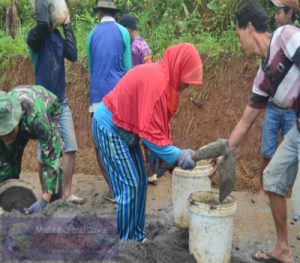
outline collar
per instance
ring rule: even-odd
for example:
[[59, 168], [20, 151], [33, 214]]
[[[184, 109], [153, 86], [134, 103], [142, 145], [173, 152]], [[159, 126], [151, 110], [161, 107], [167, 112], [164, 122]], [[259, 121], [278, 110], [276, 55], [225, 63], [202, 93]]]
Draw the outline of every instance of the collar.
[[104, 16], [104, 18], [103, 16], [100, 22], [100, 23], [105, 22], [115, 22], [115, 19], [113, 17], [109, 16]]

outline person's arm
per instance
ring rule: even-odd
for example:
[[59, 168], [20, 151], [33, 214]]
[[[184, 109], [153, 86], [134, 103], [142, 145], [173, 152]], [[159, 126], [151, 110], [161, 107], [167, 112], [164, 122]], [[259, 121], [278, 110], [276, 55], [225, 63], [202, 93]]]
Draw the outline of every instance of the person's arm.
[[90, 33], [88, 37], [87, 44], [87, 60], [88, 64], [89, 74], [91, 74], [91, 67], [92, 63], [91, 52], [90, 47], [93, 33], [94, 29], [93, 29]]
[[29, 31], [26, 41], [28, 45], [34, 52], [38, 51], [44, 39], [49, 33], [50, 28], [49, 27], [49, 22], [48, 5], [48, 1], [46, 0], [37, 0], [36, 3], [36, 22], [37, 22], [36, 26]]
[[145, 139], [142, 139], [143, 144], [145, 144], [148, 149], [157, 157], [161, 159], [171, 166], [174, 165], [179, 156], [180, 150], [178, 147], [172, 145], [162, 146], [158, 146], [150, 142]]
[[[196, 165], [196, 163], [191, 157], [194, 152], [193, 150], [189, 149], [180, 149], [177, 147], [172, 145], [162, 146], [158, 146], [142, 138], [142, 142], [149, 148], [151, 153], [154, 154], [154, 157], [157, 157], [162, 160], [166, 163], [168, 167], [171, 171], [175, 166], [179, 166], [181, 169], [188, 170], [193, 169]], [[160, 167], [156, 167], [158, 171]]]
[[132, 67], [131, 54], [131, 49], [130, 36], [128, 30], [119, 24], [117, 22], [118, 27], [121, 32], [124, 44], [123, 61], [123, 65], [127, 73]]
[[64, 54], [65, 58], [66, 58], [72, 62], [74, 62], [76, 61], [78, 57], [78, 53], [76, 43], [76, 39], [71, 25], [69, 21], [68, 22], [68, 23], [62, 25], [65, 37], [64, 42]]
[[27, 214], [42, 212], [51, 200], [52, 194], [57, 194], [62, 186], [62, 168], [60, 165], [60, 159], [62, 156], [62, 144], [59, 126], [58, 123], [60, 111], [60, 105], [56, 96], [48, 92], [41, 95], [41, 97], [36, 98], [36, 104], [34, 108], [37, 113], [32, 114], [28, 119], [28, 122], [37, 139], [41, 146], [43, 167], [42, 172], [42, 178], [45, 189], [40, 199], [34, 203], [28, 208], [24, 208]]
[[47, 191], [46, 195], [51, 194], [58, 193], [60, 189], [62, 178], [62, 168], [60, 164], [60, 159], [62, 156], [62, 143], [59, 125], [58, 123], [60, 111], [60, 106], [57, 98], [53, 94], [48, 93], [48, 98], [46, 99], [51, 99], [51, 106], [48, 106], [47, 112], [39, 113], [35, 118], [33, 122], [32, 127], [36, 134], [37, 139], [41, 146], [41, 158], [43, 163], [42, 178]]
[[152, 63], [152, 54], [150, 49], [146, 41], [145, 40], [141, 48], [141, 52], [144, 60], [145, 65], [147, 63]]
[[250, 129], [255, 121], [259, 115], [263, 110], [264, 109], [258, 108], [254, 108], [248, 105], [247, 105], [241, 118], [235, 127], [231, 134], [229, 138], [229, 148], [235, 148], [241, 144], [245, 139]]

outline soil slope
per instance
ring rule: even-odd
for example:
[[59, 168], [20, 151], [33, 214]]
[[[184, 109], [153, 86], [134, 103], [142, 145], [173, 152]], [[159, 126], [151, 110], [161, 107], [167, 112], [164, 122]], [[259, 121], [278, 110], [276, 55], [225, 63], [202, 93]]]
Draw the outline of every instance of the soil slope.
[[[183, 92], [180, 98], [179, 108], [172, 122], [172, 134], [175, 144], [184, 148], [189, 147], [195, 149], [218, 138], [227, 138], [241, 116], [244, 108], [251, 93], [252, 82], [256, 72], [257, 64], [256, 60], [246, 60], [242, 57], [234, 57], [225, 56], [220, 58], [203, 58], [204, 68], [204, 84], [200, 90], [190, 89]], [[88, 75], [86, 62], [78, 62], [74, 64], [67, 63], [67, 93], [73, 113], [79, 148], [77, 157], [75, 173], [99, 174], [90, 133], [90, 117], [88, 111]], [[257, 189], [257, 180], [261, 126], [261, 118], [254, 126], [249, 134], [247, 142], [242, 145], [238, 152], [238, 180], [236, 189]], [[34, 83], [34, 76], [32, 66], [29, 60], [12, 58], [10, 64], [0, 70], [1, 76], [2, 89], [7, 90], [17, 85]], [[31, 142], [26, 149], [23, 161], [23, 167], [27, 170], [37, 170], [35, 142]]]

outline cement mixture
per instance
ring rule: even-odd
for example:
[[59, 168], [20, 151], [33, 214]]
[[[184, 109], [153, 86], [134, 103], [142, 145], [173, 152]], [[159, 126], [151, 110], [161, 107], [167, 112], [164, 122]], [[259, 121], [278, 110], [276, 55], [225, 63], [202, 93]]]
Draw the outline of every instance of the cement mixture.
[[0, 194], [0, 207], [1, 207], [6, 211], [19, 210], [17, 211], [23, 212], [25, 207], [26, 208], [27, 208], [36, 201], [36, 197], [34, 195], [30, 190], [23, 187], [18, 186], [14, 186], [4, 191]]
[[[53, 259], [50, 255], [47, 262], [52, 263], [68, 261], [69, 262], [92, 262], [122, 262], [126, 263], [139, 262], [143, 263], [162, 262], [181, 262], [195, 262], [193, 256], [189, 254], [188, 243], [188, 231], [183, 231], [176, 228], [173, 224], [171, 194], [171, 176], [165, 176], [160, 179], [158, 186], [150, 186], [148, 190], [147, 206], [146, 230], [150, 235], [150, 240], [144, 243], [125, 242], [121, 242], [116, 239], [116, 242], [111, 244], [102, 255], [101, 259], [94, 260], [92, 255], [86, 254], [88, 252], [83, 249], [81, 255], [76, 259], [71, 259], [72, 250], [70, 249], [58, 256], [64, 260], [50, 260]], [[243, 193], [233, 192], [238, 204], [238, 213], [235, 218], [234, 227], [234, 239], [232, 251], [232, 263], [252, 263], [251, 254], [256, 251], [262, 249], [266, 249], [274, 243], [275, 237], [275, 230], [271, 218], [271, 214], [265, 197], [244, 192]], [[82, 175], [75, 175], [73, 185], [74, 193], [87, 198], [87, 203], [81, 206], [72, 204], [61, 200], [55, 202], [48, 206], [42, 214], [31, 216], [31, 218], [42, 218], [45, 220], [53, 221], [65, 218], [63, 222], [66, 226], [74, 226], [83, 225], [87, 217], [90, 221], [96, 218], [108, 218], [111, 223], [111, 229], [115, 228], [116, 212], [116, 207], [112, 204], [104, 200], [103, 196], [107, 190], [104, 181], [98, 177], [80, 174]], [[300, 232], [300, 224], [296, 225], [289, 225], [289, 235], [295, 261], [300, 263], [300, 241], [296, 239]], [[23, 177], [33, 185], [38, 185], [38, 175], [26, 174]], [[26, 216], [14, 211], [10, 213], [5, 213], [4, 218], [8, 216], [21, 218]], [[21, 258], [22, 262], [44, 262], [36, 260], [32, 261], [25, 258]], [[3, 223], [1, 232], [2, 238], [6, 230]], [[26, 233], [29, 240], [30, 238], [30, 233]], [[79, 260], [80, 256], [86, 260]], [[6, 249], [2, 247], [1, 251]]]

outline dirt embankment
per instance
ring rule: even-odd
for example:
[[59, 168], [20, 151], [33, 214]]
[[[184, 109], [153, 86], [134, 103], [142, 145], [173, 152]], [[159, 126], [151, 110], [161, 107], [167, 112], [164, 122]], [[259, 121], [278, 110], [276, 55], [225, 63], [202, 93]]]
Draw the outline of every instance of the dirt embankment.
[[[205, 66], [204, 79], [204, 84], [199, 92], [190, 89], [181, 94], [179, 108], [172, 122], [172, 133], [175, 144], [185, 148], [189, 147], [195, 149], [218, 138], [227, 138], [241, 116], [244, 108], [251, 93], [252, 82], [256, 72], [257, 66], [255, 60], [246, 60], [241, 57], [234, 58], [227, 56], [218, 59], [202, 58]], [[74, 64], [67, 64], [67, 93], [73, 114], [79, 147], [76, 163], [75, 173], [99, 174], [96, 162], [90, 131], [90, 117], [88, 111], [88, 73], [86, 63], [79, 62]], [[256, 189], [258, 181], [256, 176], [258, 172], [259, 151], [261, 128], [261, 117], [251, 130], [247, 141], [238, 149], [238, 178], [237, 189], [249, 188]], [[34, 83], [33, 69], [29, 60], [12, 58], [10, 64], [0, 71], [1, 77], [2, 89], [7, 90], [17, 85]], [[25, 153], [23, 160], [23, 168], [29, 170], [37, 169], [35, 143], [31, 142]]]

